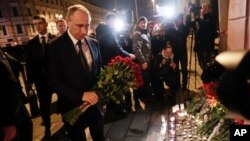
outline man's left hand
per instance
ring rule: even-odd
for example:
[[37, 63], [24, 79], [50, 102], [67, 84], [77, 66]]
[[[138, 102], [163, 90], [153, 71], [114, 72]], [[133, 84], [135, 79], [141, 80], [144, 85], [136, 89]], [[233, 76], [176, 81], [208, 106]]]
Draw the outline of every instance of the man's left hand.
[[98, 98], [97, 94], [93, 91], [87, 91], [89, 92], [84, 92], [83, 94], [82, 101], [87, 102], [91, 105], [95, 105], [98, 101], [99, 98]]

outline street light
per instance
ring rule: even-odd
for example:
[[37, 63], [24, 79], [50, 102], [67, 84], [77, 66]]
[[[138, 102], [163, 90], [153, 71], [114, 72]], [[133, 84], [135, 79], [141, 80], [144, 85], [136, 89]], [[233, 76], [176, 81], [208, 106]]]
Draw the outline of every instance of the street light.
[[55, 14], [55, 16], [57, 19], [61, 19], [62, 18], [62, 14]]
[[173, 5], [169, 5], [161, 6], [161, 7], [157, 5], [156, 7], [158, 15], [159, 16], [163, 16], [167, 19], [169, 19], [173, 18], [175, 13], [176, 13], [176, 10], [174, 6]]
[[120, 19], [118, 17], [114, 23], [114, 27], [115, 31], [119, 32], [123, 30], [124, 28], [124, 22]]
[[156, 13], [155, 0], [152, 0], [153, 7], [153, 11], [155, 15]]

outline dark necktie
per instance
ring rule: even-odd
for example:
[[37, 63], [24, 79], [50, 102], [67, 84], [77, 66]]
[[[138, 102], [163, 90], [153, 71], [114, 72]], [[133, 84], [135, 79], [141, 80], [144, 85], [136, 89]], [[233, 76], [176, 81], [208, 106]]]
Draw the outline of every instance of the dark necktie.
[[42, 40], [41, 41], [43, 53], [45, 53], [45, 49], [46, 41], [46, 37], [42, 36], [41, 38]]
[[42, 36], [41, 39], [42, 39], [41, 43], [43, 47], [45, 46], [46, 42], [46, 37]]
[[85, 66], [86, 66], [86, 62], [84, 60], [84, 55], [82, 49], [82, 43], [79, 39], [77, 43], [79, 49], [78, 54], [82, 65]]

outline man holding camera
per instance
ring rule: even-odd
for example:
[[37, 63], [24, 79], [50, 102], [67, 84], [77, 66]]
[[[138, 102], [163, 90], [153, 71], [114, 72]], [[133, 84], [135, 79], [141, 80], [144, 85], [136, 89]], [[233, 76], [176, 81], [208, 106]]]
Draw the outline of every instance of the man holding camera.
[[180, 79], [178, 75], [179, 71], [179, 70], [176, 66], [176, 62], [174, 62], [174, 60], [173, 47], [169, 44], [168, 44], [163, 48], [162, 52], [157, 55], [154, 60], [152, 64], [152, 70], [154, 78], [153, 77], [155, 83], [156, 81], [158, 84], [158, 88], [156, 94], [156, 96], [163, 97], [164, 91], [164, 87], [163, 82], [165, 82], [165, 84], [169, 86], [170, 90], [171, 96], [173, 96], [177, 93], [180, 88]]

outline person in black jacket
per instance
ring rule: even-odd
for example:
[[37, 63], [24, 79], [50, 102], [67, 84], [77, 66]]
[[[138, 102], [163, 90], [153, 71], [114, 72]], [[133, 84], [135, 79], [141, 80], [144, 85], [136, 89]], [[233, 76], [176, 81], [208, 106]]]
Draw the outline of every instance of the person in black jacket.
[[201, 18], [196, 19], [196, 25], [195, 40], [195, 44], [194, 51], [197, 52], [198, 57], [198, 61], [200, 66], [202, 70], [205, 69], [207, 63], [215, 47], [215, 45], [214, 41], [217, 35], [216, 25], [216, 21], [212, 14], [212, 10], [211, 5], [205, 3], [202, 5], [201, 14]]
[[183, 14], [179, 14], [175, 20], [175, 22], [177, 33], [178, 46], [176, 46], [175, 57], [177, 63], [177, 67], [179, 67], [179, 62], [181, 66], [182, 80], [182, 90], [186, 90], [187, 88], [187, 75], [188, 77], [187, 68], [187, 59], [188, 61], [187, 54], [187, 37], [189, 34], [189, 28], [185, 25], [183, 21], [184, 16]]
[[7, 58], [1, 49], [0, 50], [0, 84], [1, 82], [0, 88], [1, 92], [0, 97], [0, 109], [3, 114], [1, 114], [0, 119], [0, 140], [7, 141], [15, 140], [20, 141], [32, 141], [32, 122], [26, 108], [22, 102], [20, 98], [20, 95], [22, 91], [18, 80], [15, 75], [13, 70]]
[[45, 18], [46, 17], [42, 15], [38, 15], [33, 17], [33, 23], [38, 33], [38, 35], [36, 36], [28, 42], [27, 49], [27, 58], [26, 62], [27, 68], [27, 82], [29, 87], [31, 87], [33, 83], [35, 83], [40, 105], [40, 111], [43, 122], [45, 126], [45, 137], [49, 137], [51, 136], [50, 127], [51, 126], [50, 119], [50, 109], [52, 93], [52, 89], [49, 87], [48, 82], [47, 73], [46, 75], [47, 67], [47, 45], [48, 41], [49, 41], [56, 37], [56, 36], [48, 32], [47, 33], [47, 28], [48, 24]]
[[175, 96], [175, 95], [178, 91], [180, 89], [180, 85], [179, 72], [175, 61], [173, 52], [173, 48], [170, 44], [166, 44], [166, 45], [162, 51], [162, 52], [157, 55], [154, 60], [152, 64], [152, 68], [153, 75], [152, 79], [154, 79], [154, 82], [158, 82], [158, 88], [156, 92], [156, 96], [162, 97], [164, 93], [164, 87], [163, 82], [165, 82], [169, 87], [171, 96]]
[[113, 13], [109, 13], [106, 17], [106, 24], [104, 24], [100, 23], [97, 28], [96, 31], [96, 37], [99, 42], [102, 61], [103, 65], [107, 65], [115, 56], [129, 57], [134, 60], [135, 56], [136, 55], [129, 53], [122, 48], [122, 45], [120, 41], [118, 32], [114, 30], [114, 24], [116, 21], [117, 16]]

